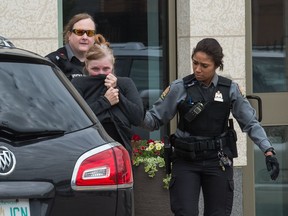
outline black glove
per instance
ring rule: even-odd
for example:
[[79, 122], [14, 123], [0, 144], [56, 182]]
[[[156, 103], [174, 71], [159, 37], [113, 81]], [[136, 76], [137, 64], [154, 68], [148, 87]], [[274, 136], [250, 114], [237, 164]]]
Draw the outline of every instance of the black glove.
[[278, 176], [280, 171], [279, 168], [279, 164], [277, 158], [274, 156], [266, 156], [266, 163], [267, 169], [270, 173], [271, 178], [272, 180], [276, 180]]

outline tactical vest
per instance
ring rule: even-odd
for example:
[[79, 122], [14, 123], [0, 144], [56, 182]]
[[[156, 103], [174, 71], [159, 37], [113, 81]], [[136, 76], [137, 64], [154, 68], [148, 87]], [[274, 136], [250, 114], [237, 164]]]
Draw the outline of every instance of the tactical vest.
[[[228, 127], [228, 121], [230, 113], [231, 103], [229, 95], [231, 85], [232, 81], [224, 77], [220, 76], [219, 77], [218, 83], [214, 90], [213, 97], [205, 100], [201, 93], [199, 83], [195, 82], [195, 78], [194, 74], [184, 77], [183, 79], [184, 83], [187, 93], [187, 97], [178, 107], [180, 118], [178, 125], [178, 128], [183, 131], [189, 132], [193, 136], [202, 136], [209, 137], [218, 136], [227, 131]], [[198, 102], [204, 103], [204, 109], [190, 122], [184, 117], [186, 113], [191, 112], [191, 108]]]

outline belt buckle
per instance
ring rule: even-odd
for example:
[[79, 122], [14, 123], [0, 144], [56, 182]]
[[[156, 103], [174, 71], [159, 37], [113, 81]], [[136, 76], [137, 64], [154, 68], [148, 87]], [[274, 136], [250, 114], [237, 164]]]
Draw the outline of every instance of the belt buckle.
[[223, 148], [223, 142], [221, 138], [218, 138], [216, 141], [216, 149], [217, 149], [220, 150], [218, 149], [222, 150]]

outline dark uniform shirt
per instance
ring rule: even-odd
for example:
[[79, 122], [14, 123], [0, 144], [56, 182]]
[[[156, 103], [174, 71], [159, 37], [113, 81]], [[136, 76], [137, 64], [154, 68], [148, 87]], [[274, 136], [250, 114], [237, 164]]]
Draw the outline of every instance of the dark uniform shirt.
[[51, 53], [46, 56], [48, 58], [61, 69], [63, 73], [67, 76], [67, 78], [71, 80], [72, 79], [79, 76], [83, 76], [83, 74], [85, 63], [80, 61], [74, 54], [69, 44], [66, 44], [65, 46], [58, 49], [58, 50]]

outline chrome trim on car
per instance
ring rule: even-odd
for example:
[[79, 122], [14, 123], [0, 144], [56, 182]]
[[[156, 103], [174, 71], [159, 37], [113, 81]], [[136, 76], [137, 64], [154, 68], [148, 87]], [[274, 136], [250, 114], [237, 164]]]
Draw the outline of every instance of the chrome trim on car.
[[112, 148], [116, 146], [120, 146], [121, 144], [116, 142], [112, 142], [93, 149], [85, 153], [78, 159], [74, 168], [71, 180], [71, 185], [72, 189], [76, 191], [95, 190], [116, 190], [120, 188], [132, 188], [133, 186], [133, 182], [132, 184], [112, 185], [91, 186], [77, 186], [76, 183], [77, 171], [78, 171], [81, 164], [84, 160], [93, 155], [97, 154], [101, 152]]
[[7, 148], [3, 146], [0, 146], [0, 176], [3, 176], [11, 174], [14, 170], [16, 165], [16, 159], [14, 154]]
[[15, 45], [8, 39], [2, 36], [0, 36], [0, 47], [15, 47]]

